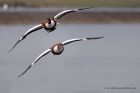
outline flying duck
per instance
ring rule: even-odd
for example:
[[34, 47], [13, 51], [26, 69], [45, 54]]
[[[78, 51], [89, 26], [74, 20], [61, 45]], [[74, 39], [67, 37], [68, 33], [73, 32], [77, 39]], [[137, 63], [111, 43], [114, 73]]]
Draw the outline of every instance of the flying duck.
[[55, 30], [58, 23], [57, 20], [64, 16], [65, 15], [69, 13], [76, 12], [80, 10], [83, 10], [92, 8], [94, 7], [89, 7], [87, 8], [82, 8], [71, 10], [66, 10], [59, 13], [52, 18], [48, 18], [42, 22], [42, 23], [35, 26], [26, 31], [25, 34], [22, 35], [22, 36], [15, 44], [9, 51], [9, 52], [13, 50], [16, 45], [24, 39], [30, 34], [34, 32], [43, 28], [45, 29], [45, 31], [49, 32], [47, 33], [54, 31]]
[[54, 45], [50, 48], [45, 51], [38, 56], [31, 65], [29, 65], [27, 69], [22, 73], [18, 76], [18, 78], [25, 74], [29, 69], [33, 66], [44, 56], [51, 52], [51, 53], [55, 55], [59, 55], [63, 52], [64, 48], [64, 46], [73, 42], [87, 40], [91, 40], [100, 39], [104, 37], [89, 37], [87, 38], [77, 38], [64, 41], [65, 42], [58, 43]]

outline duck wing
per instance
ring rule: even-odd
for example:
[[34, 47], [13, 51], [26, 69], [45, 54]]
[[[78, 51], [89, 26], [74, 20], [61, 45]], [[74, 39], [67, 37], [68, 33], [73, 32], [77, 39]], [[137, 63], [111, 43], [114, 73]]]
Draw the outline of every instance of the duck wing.
[[32, 64], [27, 67], [27, 69], [25, 69], [25, 71], [21, 73], [18, 77], [18, 78], [25, 74], [29, 69], [37, 63], [40, 58], [41, 60], [41, 58], [49, 53], [50, 53], [51, 49], [48, 49], [42, 53], [36, 58]]
[[65, 45], [78, 41], [88, 40], [92, 40], [104, 38], [105, 37], [89, 37], [85, 38], [78, 38], [67, 40], [61, 43], [64, 45]]
[[65, 15], [72, 12], [76, 12], [80, 10], [84, 10], [94, 8], [92, 7], [88, 7], [86, 8], [82, 8], [71, 10], [65, 10], [59, 13], [55, 16], [54, 17], [55, 20], [59, 19]]
[[26, 31], [26, 32], [14, 45], [9, 51], [10, 53], [16, 46], [16, 45], [26, 38], [28, 35], [34, 32], [43, 28], [42, 24], [38, 24], [40, 25], [37, 25], [33, 27]]

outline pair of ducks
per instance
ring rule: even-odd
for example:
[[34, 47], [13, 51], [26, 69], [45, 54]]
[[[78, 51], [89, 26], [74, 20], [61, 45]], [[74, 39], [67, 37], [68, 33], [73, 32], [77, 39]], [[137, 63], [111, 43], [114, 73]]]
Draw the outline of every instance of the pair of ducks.
[[[55, 30], [58, 23], [57, 20], [64, 16], [65, 15], [69, 13], [76, 12], [82, 10], [84, 10], [89, 9], [94, 7], [90, 7], [88, 8], [83, 8], [71, 10], [66, 10], [59, 13], [57, 15], [52, 18], [48, 18], [40, 24], [35, 26], [28, 30], [27, 31], [15, 44], [9, 51], [9, 52], [13, 50], [16, 46], [18, 44], [23, 40], [30, 34], [43, 28], [49, 33]], [[88, 40], [92, 40], [104, 38], [102, 37], [89, 37], [87, 38], [77, 38], [64, 41], [65, 42], [58, 43], [54, 45], [50, 48], [45, 51], [38, 56], [31, 65], [29, 65], [27, 69], [18, 76], [19, 77], [20, 77], [26, 73], [33, 65], [37, 63], [39, 59], [40, 59], [44, 56], [51, 52], [53, 52], [51, 53], [55, 55], [59, 55], [63, 52], [64, 48], [64, 45], [70, 44], [70, 43], [78, 41]]]

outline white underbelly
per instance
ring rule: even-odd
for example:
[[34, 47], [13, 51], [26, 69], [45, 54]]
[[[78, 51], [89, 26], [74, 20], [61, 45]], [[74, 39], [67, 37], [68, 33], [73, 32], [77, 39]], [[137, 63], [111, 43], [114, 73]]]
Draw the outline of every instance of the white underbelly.
[[61, 48], [58, 48], [58, 46], [55, 46], [53, 50], [54, 50], [55, 53], [61, 53], [63, 50], [62, 46]]
[[51, 24], [45, 23], [47, 24], [45, 24], [47, 28], [51, 28], [55, 26], [55, 22], [52, 20], [51, 19]]

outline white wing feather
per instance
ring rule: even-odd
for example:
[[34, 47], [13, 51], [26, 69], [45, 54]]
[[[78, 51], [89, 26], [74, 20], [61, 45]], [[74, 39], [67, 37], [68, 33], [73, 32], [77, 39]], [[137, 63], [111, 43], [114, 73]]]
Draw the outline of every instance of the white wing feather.
[[33, 66], [36, 62], [44, 56], [48, 54], [51, 50], [52, 49], [47, 49], [47, 50], [40, 54], [34, 61], [31, 65]]
[[38, 24], [40, 25], [37, 25], [33, 27], [26, 31], [24, 35], [26, 35], [33, 32], [38, 30], [42, 28], [43, 28], [42, 25], [43, 24]]
[[102, 38], [104, 37], [89, 37], [85, 38], [78, 38], [67, 40], [61, 43], [64, 45], [66, 45], [73, 42], [85, 40], [93, 40]]
[[59, 13], [55, 16], [54, 17], [55, 21], [56, 20], [67, 14], [72, 12], [76, 12], [80, 10], [84, 10], [89, 9], [94, 7], [88, 7], [86, 8], [82, 8], [71, 10], [65, 10]]
[[37, 63], [39, 59], [40, 59], [44, 56], [48, 54], [51, 50], [52, 49], [49, 49], [45, 51], [38, 56], [31, 65], [29, 65], [27, 69], [18, 76], [18, 78], [25, 74], [29, 69]]
[[84, 38], [77, 38], [73, 39], [67, 40], [61, 43], [64, 45], [69, 44], [69, 43], [77, 41], [80, 41]]
[[58, 19], [64, 15], [71, 12], [76, 12], [73, 10], [66, 10], [64, 11], [63, 11], [59, 13], [55, 16], [54, 17], [55, 20]]
[[18, 42], [19, 43], [24, 39], [30, 34], [35, 31], [39, 30], [39, 29], [43, 28], [42, 25], [43, 24], [38, 24], [40, 25], [37, 25], [26, 31], [24, 35], [22, 35], [22, 36], [14, 45], [9, 51], [10, 53], [16, 46], [17, 44], [18, 46]]

